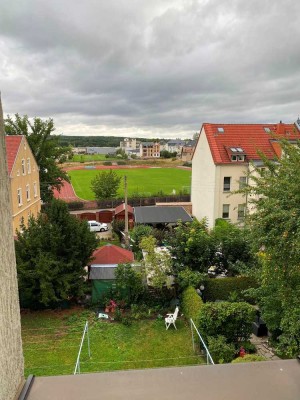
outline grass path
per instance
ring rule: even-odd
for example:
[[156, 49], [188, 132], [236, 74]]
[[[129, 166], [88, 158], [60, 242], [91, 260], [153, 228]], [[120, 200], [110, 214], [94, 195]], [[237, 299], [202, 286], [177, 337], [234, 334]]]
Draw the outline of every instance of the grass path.
[[[175, 191], [177, 195], [181, 191], [190, 192], [191, 178], [191, 170], [175, 168], [135, 168], [133, 169], [113, 169], [121, 177], [127, 176], [128, 188], [128, 195], [131, 196], [135, 194], [150, 196], [155, 194], [161, 191], [170, 196]], [[101, 171], [95, 170], [71, 170], [67, 172], [70, 177], [73, 187], [78, 197], [87, 200], [94, 200], [94, 194], [91, 189], [91, 180]], [[124, 194], [123, 185], [122, 181], [119, 191], [121, 198]]]
[[130, 327], [116, 322], [112, 323], [96, 319], [94, 313], [78, 311], [68, 312], [57, 312], [45, 311], [27, 314], [22, 316], [22, 328], [23, 346], [25, 361], [25, 375], [33, 374], [37, 376], [72, 374], [74, 369], [84, 325], [86, 319], [90, 319], [90, 327], [89, 331], [91, 351], [91, 360], [88, 356], [87, 343], [84, 344], [81, 359], [81, 372], [95, 372], [142, 368], [151, 368], [169, 366], [192, 365], [203, 363], [203, 358], [194, 354], [191, 341], [191, 335], [188, 324], [183, 320], [178, 320], [177, 331], [171, 328], [166, 332], [163, 320], [152, 320], [134, 321]]

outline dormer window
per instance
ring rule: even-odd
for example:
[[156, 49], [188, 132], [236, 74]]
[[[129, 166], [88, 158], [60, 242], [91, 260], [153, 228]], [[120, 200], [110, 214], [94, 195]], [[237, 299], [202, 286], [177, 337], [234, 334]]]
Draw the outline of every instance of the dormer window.
[[217, 127], [218, 134], [219, 133], [224, 133], [224, 128], [222, 127]]
[[228, 155], [231, 161], [236, 162], [244, 162], [245, 160], [246, 155], [244, 150], [240, 147], [228, 147], [227, 149]]
[[231, 161], [242, 162], [246, 161], [245, 160], [245, 155], [241, 155], [237, 154], [238, 155], [231, 155]]
[[264, 127], [264, 131], [267, 133], [271, 133], [271, 129], [268, 127]]

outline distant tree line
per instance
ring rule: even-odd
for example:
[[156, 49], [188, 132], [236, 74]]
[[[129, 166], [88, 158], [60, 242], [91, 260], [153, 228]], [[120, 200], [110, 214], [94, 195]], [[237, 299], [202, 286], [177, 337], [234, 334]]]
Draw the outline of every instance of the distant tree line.
[[[61, 135], [59, 138], [60, 142], [58, 143], [62, 146], [86, 147], [120, 147], [120, 141], [124, 141], [125, 137], [103, 136], [65, 136]], [[148, 142], [160, 140], [158, 139], [135, 138], [138, 140], [144, 142]], [[172, 139], [164, 139], [165, 142]]]

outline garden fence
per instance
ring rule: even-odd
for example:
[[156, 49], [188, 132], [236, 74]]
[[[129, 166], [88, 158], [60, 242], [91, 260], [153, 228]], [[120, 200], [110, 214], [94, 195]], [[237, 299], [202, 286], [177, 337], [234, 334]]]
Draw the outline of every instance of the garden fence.
[[[152, 206], [157, 204], [155, 203], [190, 202], [190, 195], [188, 194], [186, 195], [175, 195], [155, 197], [148, 197], [128, 198], [128, 204], [133, 207], [144, 206]], [[117, 199], [110, 199], [99, 201], [94, 200], [90, 201], [76, 201], [68, 202], [68, 206], [70, 210], [82, 210], [111, 209], [115, 208], [123, 202], [125, 198], [121, 198]]]
[[[214, 365], [214, 362], [206, 345], [203, 339], [194, 323], [192, 319], [190, 319], [191, 327], [192, 339], [193, 349], [195, 352], [195, 348], [194, 331], [195, 331], [199, 338], [200, 342], [200, 349], [202, 350], [205, 352], [206, 356], [207, 364], [211, 364]], [[203, 347], [202, 349], [201, 348], [201, 343]]]
[[90, 347], [89, 334], [88, 325], [88, 321], [86, 321], [86, 322], [83, 333], [79, 350], [75, 367], [74, 371], [74, 375], [78, 373], [79, 375], [80, 373], [80, 358], [81, 352], [85, 337], [86, 334], [87, 336], [88, 352], [90, 358], [91, 356]]

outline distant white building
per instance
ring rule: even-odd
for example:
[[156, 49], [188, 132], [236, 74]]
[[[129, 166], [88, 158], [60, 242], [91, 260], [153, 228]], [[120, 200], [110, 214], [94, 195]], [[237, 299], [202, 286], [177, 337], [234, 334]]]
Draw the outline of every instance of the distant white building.
[[87, 152], [87, 148], [85, 147], [73, 147], [72, 150], [73, 154], [86, 154]]
[[86, 149], [86, 153], [89, 154], [100, 154], [104, 155], [109, 154], [114, 154], [116, 152], [117, 148], [113, 147], [87, 147]]
[[258, 167], [264, 168], [259, 152], [263, 153], [271, 160], [281, 155], [281, 149], [274, 135], [284, 137], [291, 141], [299, 140], [300, 128], [298, 124], [216, 124], [204, 123], [192, 158], [192, 181], [191, 196], [193, 215], [198, 219], [207, 218], [209, 227], [213, 227], [217, 218], [223, 218], [234, 223], [243, 223], [246, 209], [250, 212], [256, 211], [250, 207], [248, 200], [243, 194], [230, 194], [245, 185], [247, 173], [253, 164]]
[[172, 152], [177, 152], [178, 155], [181, 154], [182, 147], [186, 144], [185, 143], [183, 140], [178, 139], [174, 139], [166, 143], [166, 144], [164, 147], [164, 149], [168, 151], [174, 153]]
[[133, 155], [139, 156], [140, 154], [140, 141], [134, 138], [126, 138], [122, 141], [120, 141], [120, 148], [125, 151], [126, 154], [131, 155], [135, 154]]

